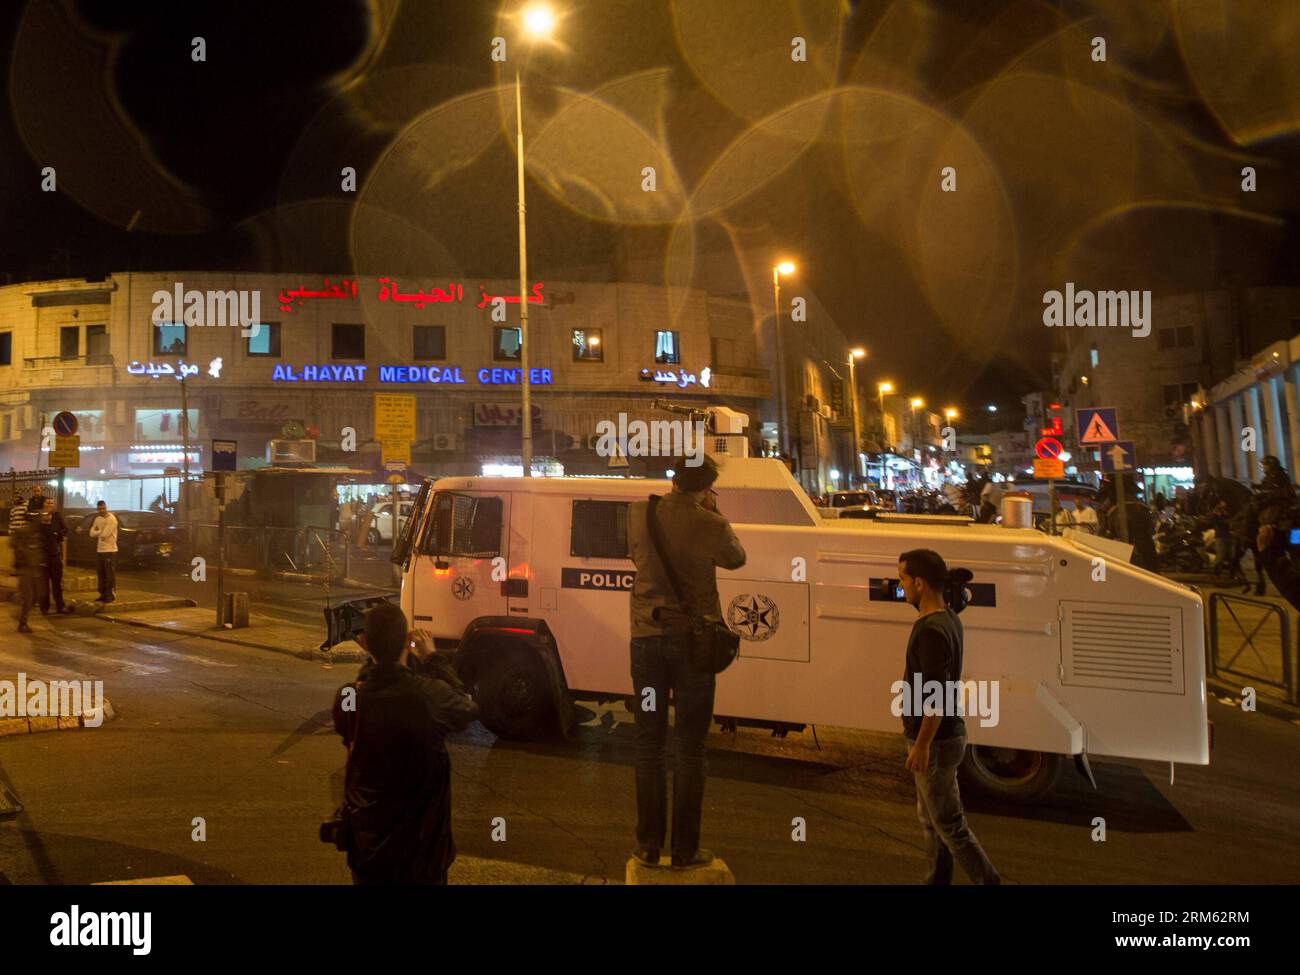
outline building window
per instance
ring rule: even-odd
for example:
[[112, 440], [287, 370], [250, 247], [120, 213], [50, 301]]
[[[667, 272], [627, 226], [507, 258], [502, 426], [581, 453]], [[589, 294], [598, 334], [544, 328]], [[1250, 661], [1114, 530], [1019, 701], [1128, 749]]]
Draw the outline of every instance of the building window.
[[0, 366], [4, 366], [11, 365], [12, 359], [12, 332], [0, 332]]
[[277, 358], [281, 356], [281, 341], [280, 322], [258, 323], [257, 333], [246, 337], [246, 355], [251, 356], [273, 357]]
[[161, 356], [186, 355], [186, 333], [184, 324], [155, 324], [154, 335], [153, 354]]
[[1096, 368], [1099, 364], [1099, 351], [1097, 345], [1093, 344], [1090, 349], [1090, 362], [1092, 368]]
[[1158, 348], [1162, 349], [1195, 347], [1195, 330], [1193, 325], [1160, 329], [1158, 331]]
[[334, 323], [332, 327], [332, 358], [336, 360], [343, 359], [365, 360], [365, 335], [364, 326], [360, 324], [340, 324]]
[[592, 361], [599, 362], [603, 361], [603, 329], [574, 329], [572, 333], [573, 361]]
[[521, 347], [521, 329], [517, 327], [494, 327], [493, 332], [493, 360], [519, 360]]
[[60, 359], [77, 359], [80, 349], [80, 326], [65, 326], [60, 329]]
[[675, 331], [667, 331], [661, 330], [656, 332], [655, 357], [655, 362], [661, 364], [676, 364], [680, 363], [679, 333]]
[[415, 325], [413, 329], [413, 359], [418, 360], [444, 360], [446, 356], [445, 326], [435, 326]]
[[106, 325], [86, 325], [86, 359], [88, 364], [103, 364], [109, 362], [109, 346]]

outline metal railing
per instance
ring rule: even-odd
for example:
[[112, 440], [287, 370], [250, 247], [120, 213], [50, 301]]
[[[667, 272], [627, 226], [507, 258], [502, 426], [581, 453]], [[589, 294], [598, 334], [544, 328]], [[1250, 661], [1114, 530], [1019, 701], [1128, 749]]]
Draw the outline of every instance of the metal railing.
[[[1299, 703], [1292, 657], [1290, 614], [1286, 607], [1272, 601], [1216, 592], [1209, 598], [1210, 638], [1209, 668], [1212, 675], [1225, 673], [1283, 690], [1289, 703]], [[1274, 616], [1277, 620], [1277, 641], [1270, 639], [1273, 630], [1264, 628]], [[1226, 646], [1220, 632], [1220, 623], [1229, 631], [1222, 635], [1231, 646]]]
[[[225, 564], [227, 569], [252, 570], [262, 573], [285, 572], [328, 580], [343, 580], [350, 577], [353, 545], [346, 532], [317, 526], [286, 527], [225, 525]], [[219, 527], [216, 523], [180, 522], [176, 526], [186, 533], [190, 555], [204, 555], [213, 566], [219, 554]]]

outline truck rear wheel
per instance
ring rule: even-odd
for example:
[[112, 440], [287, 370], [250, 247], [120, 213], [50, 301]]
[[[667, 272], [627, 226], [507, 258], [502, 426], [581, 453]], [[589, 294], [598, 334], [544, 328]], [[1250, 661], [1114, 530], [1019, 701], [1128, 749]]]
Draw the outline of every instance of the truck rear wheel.
[[481, 710], [480, 721], [498, 737], [508, 739], [532, 739], [546, 737], [556, 729], [556, 715], [549, 681], [542, 663], [532, 654], [522, 649], [506, 649], [485, 662], [477, 677], [474, 696]]
[[1032, 800], [1048, 793], [1055, 785], [1060, 775], [1062, 764], [1060, 755], [1029, 750], [970, 745], [959, 768], [963, 788], [990, 798], [1020, 801]]

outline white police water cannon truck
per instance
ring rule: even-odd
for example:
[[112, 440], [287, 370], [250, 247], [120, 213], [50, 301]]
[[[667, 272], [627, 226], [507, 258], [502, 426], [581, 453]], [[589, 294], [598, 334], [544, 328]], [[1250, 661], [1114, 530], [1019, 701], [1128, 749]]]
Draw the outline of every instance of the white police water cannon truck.
[[[719, 465], [718, 508], [732, 523], [749, 557], [741, 570], [717, 572], [722, 612], [742, 640], [739, 660], [718, 677], [715, 714], [724, 725], [768, 725], [781, 734], [815, 724], [899, 732], [894, 685], [902, 677], [905, 644], [916, 615], [897, 587], [899, 553], [929, 547], [971, 576], [964, 586], [965, 681], [997, 683], [997, 722], [967, 715], [970, 748], [962, 772], [967, 786], [1007, 798], [1031, 798], [1051, 789], [1068, 757], [1090, 780], [1092, 755], [1194, 764], [1209, 762], [1202, 600], [1196, 591], [1129, 564], [1125, 549], [1088, 535], [1049, 536], [1035, 529], [979, 524], [961, 518], [904, 516], [859, 520], [824, 520], [781, 460], [748, 457], [744, 415], [713, 407], [707, 449]], [[596, 477], [528, 478], [471, 476], [425, 480], [393, 556], [402, 570], [400, 604], [414, 627], [428, 631], [440, 648], [455, 651], [458, 670], [473, 690], [488, 729], [509, 738], [539, 736], [572, 727], [575, 701], [634, 700], [629, 668], [629, 595], [636, 570], [628, 555], [629, 504], [672, 489], [669, 480]]]

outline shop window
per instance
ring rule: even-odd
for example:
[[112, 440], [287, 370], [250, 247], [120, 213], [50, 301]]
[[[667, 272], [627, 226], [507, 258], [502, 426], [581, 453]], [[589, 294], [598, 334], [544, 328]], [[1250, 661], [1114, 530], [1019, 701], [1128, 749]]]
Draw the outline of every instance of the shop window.
[[80, 351], [80, 326], [65, 326], [60, 329], [60, 360], [76, 359]]
[[277, 358], [281, 356], [281, 339], [280, 322], [258, 323], [257, 333], [246, 337], [246, 355], [256, 357], [270, 357]]
[[0, 332], [0, 366], [4, 366], [11, 365], [12, 359], [12, 332]]
[[590, 361], [599, 362], [603, 361], [603, 329], [573, 329], [572, 333], [573, 361]]
[[[181, 436], [181, 409], [135, 409], [135, 439], [140, 440], [178, 440]], [[188, 433], [191, 438], [197, 434], [199, 409], [188, 409], [189, 428]]]
[[1099, 364], [1099, 352], [1097, 344], [1093, 344], [1090, 349], [1090, 363], [1092, 368], [1096, 368]]
[[680, 364], [679, 332], [661, 330], [656, 332], [655, 355], [655, 362], [659, 364]]
[[332, 327], [332, 346], [331, 357], [336, 360], [344, 359], [365, 360], [365, 336], [364, 325], [358, 324], [340, 324], [334, 323]]
[[415, 325], [413, 329], [413, 358], [418, 361], [441, 360], [446, 359], [446, 330], [444, 326], [422, 325]]
[[624, 559], [629, 558], [628, 535], [628, 522], [629, 502], [579, 500], [573, 502], [571, 525], [571, 555], [580, 557]]
[[439, 556], [456, 556], [474, 558], [491, 558], [500, 555], [503, 517], [503, 503], [500, 497], [482, 497], [440, 492], [435, 496], [433, 531], [426, 535], [422, 550], [425, 554]]
[[155, 324], [154, 331], [153, 354], [159, 356], [186, 355], [186, 330], [184, 324], [171, 324]]
[[519, 360], [521, 353], [521, 329], [517, 327], [494, 327], [493, 332], [493, 359], [499, 361], [506, 361]]

